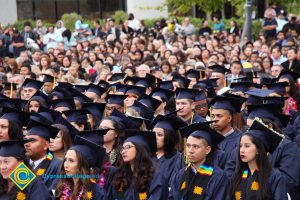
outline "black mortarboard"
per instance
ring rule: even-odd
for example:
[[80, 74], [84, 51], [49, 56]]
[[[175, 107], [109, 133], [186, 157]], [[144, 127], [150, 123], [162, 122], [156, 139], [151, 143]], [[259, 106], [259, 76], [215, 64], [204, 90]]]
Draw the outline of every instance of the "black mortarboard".
[[38, 100], [36, 101], [40, 102], [41, 105], [45, 107], [50, 107], [51, 105], [51, 100], [47, 95], [42, 92], [38, 90], [37, 90], [35, 94], [30, 98], [30, 101], [34, 100]]
[[49, 96], [51, 96], [52, 100], [55, 96], [59, 99], [67, 98], [71, 98], [72, 96], [70, 92], [69, 92], [71, 88], [65, 88], [59, 85], [55, 87], [51, 92]]
[[176, 94], [176, 99], [189, 99], [194, 101], [195, 100], [195, 96], [199, 93], [199, 91], [194, 89], [181, 88], [177, 88], [175, 92]]
[[195, 97], [195, 102], [198, 101], [204, 100], [207, 99], [206, 92], [204, 90], [200, 90], [196, 96]]
[[187, 124], [179, 118], [175, 116], [167, 116], [160, 115], [156, 116], [151, 125], [151, 129], [156, 128], [161, 128], [168, 131], [170, 133], [171, 133], [175, 134], [177, 130], [178, 130], [183, 127], [187, 126]]
[[20, 127], [22, 127], [28, 123], [29, 117], [29, 113], [23, 111], [8, 107], [3, 107], [1, 115], [3, 115], [0, 118], [2, 119], [6, 119], [10, 121], [12, 121], [20, 125]]
[[124, 94], [128, 95], [132, 95], [132, 94], [137, 96], [138, 97], [145, 93], [146, 92], [146, 88], [133, 85], [127, 85], [126, 88], [126, 93]]
[[52, 109], [51, 109], [44, 107], [40, 106], [38, 112], [38, 113], [46, 118], [53, 123], [60, 117], [61, 117], [62, 113], [59, 112]]
[[0, 144], [0, 156], [3, 157], [20, 157], [18, 156], [24, 157], [25, 155], [25, 149], [24, 144], [33, 140], [10, 140], [8, 141], [2, 141]]
[[41, 137], [47, 140], [50, 140], [50, 138], [54, 139], [57, 135], [59, 131], [60, 130], [56, 128], [49, 125], [38, 122], [34, 120], [30, 120], [27, 126], [27, 131], [28, 129], [27, 135], [36, 135]]
[[126, 74], [127, 73], [116, 73], [112, 74], [112, 76], [107, 80], [111, 82], [121, 81], [125, 78]]
[[189, 84], [190, 84], [191, 80], [181, 76], [177, 74], [174, 74], [172, 81], [176, 81], [181, 83], [183, 86], [183, 88], [188, 88]]
[[58, 86], [66, 88], [70, 87], [69, 88], [71, 87], [72, 89], [73, 86], [74, 85], [68, 82], [58, 82]]
[[287, 70], [282, 70], [278, 77], [278, 79], [285, 78], [289, 80], [289, 82], [295, 83], [297, 80], [298, 79], [300, 78], [300, 74], [293, 71]]
[[16, 83], [4, 82], [1, 84], [4, 85], [4, 90], [8, 90], [12, 91], [17, 90], [17, 84]]
[[73, 99], [71, 98], [64, 98], [66, 99], [61, 99], [53, 100], [52, 103], [53, 109], [55, 109], [59, 107], [66, 107], [70, 109], [70, 110], [75, 109], [75, 104]]
[[116, 109], [114, 109], [111, 114], [112, 115], [108, 116], [108, 119], [110, 119], [118, 123], [122, 129], [127, 129], [125, 128], [134, 129], [138, 128], [134, 122], [134, 121], [128, 118], [127, 116]]
[[273, 130], [272, 130], [266, 125], [261, 122], [260, 123], [260, 119], [254, 119], [253, 123], [252, 124], [246, 133], [246, 134], [251, 136], [257, 139], [262, 142], [262, 143], [268, 152], [273, 153], [282, 140], [283, 138], [281, 135]]
[[56, 78], [53, 76], [46, 74], [40, 74], [43, 75], [43, 81], [41, 82], [47, 83], [45, 82], [50, 82], [54, 84], [56, 84]]
[[123, 142], [131, 142], [137, 145], [143, 146], [145, 149], [151, 152], [151, 155], [155, 155], [155, 154], [157, 150], [156, 136], [155, 132], [149, 131], [143, 131], [128, 129], [125, 130], [125, 134], [126, 140]]
[[133, 76], [135, 77], [129, 76], [125, 76], [127, 77], [123, 80], [124, 84], [127, 84], [127, 82], [133, 82], [131, 83], [135, 84], [137, 80], [137, 77]]
[[27, 78], [27, 80], [26, 78], [22, 85], [24, 88], [34, 88], [38, 90], [43, 86], [43, 82], [42, 82], [32, 79]]
[[97, 85], [103, 88], [108, 89], [108, 88], [110, 84], [106, 81], [102, 80], [101, 79]]
[[77, 136], [76, 136], [72, 147], [71, 148], [75, 150], [79, 153], [80, 153], [83, 158], [88, 162], [90, 168], [91, 167], [96, 167], [101, 168], [102, 163], [106, 154], [106, 152], [105, 148], [104, 148], [99, 145], [84, 138]]
[[102, 137], [111, 129], [96, 129], [94, 130], [87, 130], [79, 132], [78, 135], [84, 138], [101, 146], [103, 146], [104, 142], [104, 138]]
[[249, 68], [243, 68], [243, 71], [246, 77], [251, 78], [253, 81], [253, 78], [258, 78], [258, 70], [257, 69]]
[[277, 78], [273, 77], [261, 77], [260, 80], [260, 85], [265, 85], [275, 83], [277, 80]]
[[224, 67], [220, 65], [214, 65], [207, 67], [213, 70], [213, 72], [215, 72], [225, 74], [226, 73], [230, 73], [230, 70], [229, 70]]
[[118, 83], [113, 85], [112, 86], [114, 90], [114, 93], [118, 92], [119, 93], [125, 94], [127, 89], [127, 85], [122, 84]]
[[204, 139], [212, 148], [216, 148], [217, 146], [225, 137], [220, 134], [213, 129], [208, 125], [204, 123], [195, 123], [188, 126], [184, 127], [180, 129], [180, 134], [181, 132], [182, 137], [186, 138], [190, 136], [195, 137], [200, 137]]
[[265, 98], [263, 102], [263, 104], [275, 104], [281, 107], [283, 107], [285, 103], [285, 99], [286, 100], [289, 98], [287, 97], [283, 97], [273, 96], [269, 96]]
[[124, 105], [124, 101], [127, 97], [127, 95], [113, 95], [109, 94], [108, 96], [107, 94], [107, 103], [110, 104], [114, 104], [119, 105], [123, 107]]
[[96, 94], [98, 95], [96, 96], [102, 97], [100, 96], [106, 92], [106, 89], [92, 83], [90, 83], [86, 89], [86, 92], [92, 92]]
[[75, 89], [72, 89], [71, 92], [74, 99], [75, 100], [79, 100], [77, 101], [81, 102], [81, 104], [85, 102], [92, 102], [92, 99], [88, 98], [87, 96]]
[[272, 90], [262, 89], [254, 88], [250, 90], [245, 93], [248, 94], [248, 98], [246, 102], [247, 105], [258, 105], [263, 103], [264, 98], [265, 98], [272, 93], [274, 93], [274, 91]]
[[162, 101], [164, 102], [168, 102], [170, 98], [174, 95], [174, 92], [173, 91], [161, 88], [157, 88], [151, 92], [150, 95], [150, 96], [154, 97], [157, 96], [161, 97]]
[[86, 90], [88, 86], [86, 85], [81, 85], [77, 84], [76, 86], [75, 84], [73, 88], [77, 91], [81, 93], [84, 93]]
[[63, 111], [63, 112], [67, 118], [67, 119], [70, 123], [72, 122], [79, 123], [83, 123], [87, 122], [87, 114], [90, 112], [86, 110], [66, 110], [68, 111]]
[[77, 129], [69, 122], [63, 117], [59, 117], [53, 124], [59, 124], [65, 126], [69, 131], [69, 135], [71, 136], [72, 140], [73, 141], [74, 141], [75, 135], [79, 134], [79, 130]]
[[4, 99], [0, 99], [0, 107], [7, 107], [14, 108], [18, 110], [22, 110], [23, 106], [22, 103], [25, 102], [27, 103], [27, 101], [19, 99], [11, 99], [8, 98]]
[[[200, 71], [193, 69], [191, 69], [189, 70], [185, 73], [185, 75], [188, 79], [189, 78], [196, 78], [197, 82], [200, 78]], [[202, 77], [204, 77], [203, 75]]]
[[150, 108], [140, 102], [136, 100], [137, 101], [134, 101], [133, 105], [129, 107], [131, 108], [138, 112], [142, 118], [144, 118], [152, 121], [153, 117], [155, 112]]
[[153, 110], [153, 111], [157, 111], [156, 110], [160, 105], [162, 102], [156, 99], [149, 95], [143, 94], [144, 95], [140, 96], [137, 100], [141, 103], [145, 105], [149, 108]]
[[207, 97], [210, 98], [212, 98], [217, 95], [216, 94], [214, 88], [215, 87], [217, 87], [217, 83], [215, 82], [219, 79], [217, 78], [213, 78], [215, 79], [205, 79], [198, 81], [196, 85], [195, 84], [194, 88], [196, 87], [200, 89], [208, 91], [207, 92]]
[[273, 90], [276, 94], [277, 93], [281, 95], [284, 95], [286, 92], [285, 87], [289, 86], [289, 83], [287, 82], [276, 82], [278, 83], [268, 84], [267, 87], [269, 90]]
[[158, 87], [164, 89], [173, 91], [174, 87], [173, 85], [173, 81], [163, 81], [159, 83], [158, 82]]
[[230, 88], [232, 89], [232, 92], [242, 92], [244, 93], [249, 90], [249, 89], [252, 85], [254, 83], [250, 82], [234, 82], [230, 84]]
[[30, 120], [32, 120], [45, 124], [50, 125], [53, 123], [49, 120], [51, 119], [48, 119], [44, 116], [36, 112], [31, 112], [30, 115]]
[[216, 96], [211, 102], [213, 109], [222, 109], [230, 111], [231, 113], [235, 113], [240, 112], [243, 101], [240, 100], [242, 99], [230, 97], [224, 96]]
[[92, 115], [100, 120], [102, 119], [103, 115], [106, 105], [106, 103], [95, 103], [89, 102], [91, 103], [83, 103], [83, 104], [82, 108], [88, 110], [90, 113]]

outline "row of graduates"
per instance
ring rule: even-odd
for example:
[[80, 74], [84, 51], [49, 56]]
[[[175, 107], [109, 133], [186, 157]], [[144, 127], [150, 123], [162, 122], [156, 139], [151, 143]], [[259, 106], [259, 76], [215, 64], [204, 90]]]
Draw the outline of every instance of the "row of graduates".
[[[98, 100], [108, 90], [103, 87], [93, 84], [88, 85], [82, 93], [66, 84], [59, 84], [48, 96], [38, 91], [43, 83], [33, 80], [27, 79], [23, 85], [25, 89], [36, 89], [35, 94], [29, 98], [27, 104], [28, 110], [37, 112], [30, 113], [30, 118], [41, 123], [54, 126], [62, 130], [54, 140], [47, 136], [46, 141], [50, 141], [49, 149], [54, 153], [49, 155], [45, 150], [38, 156], [29, 156], [37, 147], [27, 147], [27, 155], [34, 166], [33, 170], [38, 174], [60, 174], [60, 165], [55, 164], [58, 158], [64, 159], [66, 150], [71, 146], [65, 141], [72, 141], [74, 135], [85, 135], [87, 130], [100, 128], [89, 140], [101, 145], [106, 149], [108, 164], [104, 163], [101, 172], [102, 176], [98, 182], [106, 192], [109, 199], [113, 198], [126, 199], [133, 195], [135, 199], [145, 197], [145, 188], [147, 188], [146, 197], [150, 198], [153, 194], [164, 195], [160, 197], [154, 195], [152, 199], [180, 198], [172, 191], [178, 191], [178, 185], [173, 184], [177, 174], [186, 167], [183, 147], [188, 147], [189, 143], [181, 144], [181, 148], [176, 148], [181, 138], [175, 139], [174, 134], [178, 129], [187, 125], [206, 121], [204, 117], [194, 114], [186, 119], [182, 118], [182, 111], [187, 112], [188, 103], [207, 99], [207, 90], [213, 88], [213, 80], [204, 80], [200, 83], [205, 85], [205, 90], [176, 89], [175, 94], [169, 87], [155, 89], [149, 95], [145, 95], [148, 88], [149, 78], [139, 81], [144, 82], [145, 88], [119, 84], [115, 84], [107, 97], [107, 103], [94, 103], [89, 99]], [[234, 128], [234, 124], [232, 120], [236, 114], [243, 112], [243, 103], [245, 99], [229, 93], [214, 98], [211, 102], [212, 107], [210, 119], [217, 120], [211, 125], [220, 134], [225, 136], [216, 149], [219, 153], [213, 157], [214, 162], [218, 163], [218, 168], [225, 169], [226, 175], [224, 177], [225, 183], [227, 178], [235, 183], [233, 176], [239, 156], [238, 149], [242, 132]], [[255, 116], [270, 120], [266, 123], [281, 133], [281, 128], [286, 127], [286, 116], [279, 115], [279, 108], [283, 106], [284, 97], [269, 97], [273, 93], [279, 94], [285, 84], [273, 84], [273, 90], [259, 89], [253, 89], [246, 92], [249, 96], [246, 102], [248, 111], [244, 114], [249, 126]], [[277, 146], [273, 154], [269, 154], [269, 159], [273, 167], [278, 169], [284, 177], [289, 194], [292, 198], [297, 199], [299, 183], [299, 149], [286, 135]], [[144, 177], [137, 173], [133, 175], [132, 170], [120, 168], [124, 162], [123, 154], [138, 148], [138, 153], [144, 151], [135, 146], [142, 143], [147, 152], [152, 152], [151, 156], [154, 163], [147, 165], [145, 159], [139, 158], [140, 162], [135, 168], [154, 175], [132, 181], [132, 177]], [[19, 118], [8, 119], [8, 129], [25, 126], [26, 113], [18, 114], [22, 106], [22, 100], [2, 98], [1, 104], [18, 110], [10, 111]], [[156, 135], [156, 143], [148, 144], [140, 138], [131, 144], [124, 143], [126, 136], [124, 129], [131, 129], [131, 134], [138, 130], [153, 130]], [[163, 111], [164, 116], [156, 115], [155, 111], [162, 109], [170, 99], [175, 99], [176, 108], [180, 111], [170, 113]], [[155, 126], [155, 121], [161, 117], [165, 118], [176, 114], [183, 122], [178, 119], [174, 121]], [[57, 189], [57, 180], [44, 180], [49, 191], [55, 190], [55, 195], [60, 193]], [[221, 130], [222, 115], [228, 115], [230, 120], [226, 122], [228, 131], [224, 133]], [[195, 183], [196, 193], [207, 194], [208, 190], [204, 193], [199, 192], [198, 183], [186, 182], [190, 191]], [[178, 80], [179, 86], [188, 81], [181, 77], [171, 81], [172, 86]], [[243, 82], [234, 84], [241, 87], [232, 88], [236, 91], [250, 84]], [[224, 198], [232, 193], [229, 186], [226, 184], [225, 194], [220, 194]], [[56, 149], [56, 141], [63, 137], [64, 145]], [[7, 138], [12, 139], [17, 135], [15, 129], [9, 137], [11, 131], [7, 131]], [[133, 105], [124, 106], [124, 99], [131, 100]], [[244, 199], [249, 196], [244, 192], [240, 196]], [[206, 138], [207, 146], [214, 145]], [[169, 82], [163, 82], [163, 86], [170, 85]], [[190, 156], [189, 162], [193, 163], [193, 156]], [[34, 109], [36, 102], [39, 108], [35, 111]], [[96, 135], [103, 135], [103, 139], [99, 139]], [[128, 177], [124, 179], [125, 172], [129, 173]], [[287, 194], [283, 186], [282, 194]], [[13, 124], [19, 120], [19, 125]], [[197, 145], [191, 145], [194, 150]], [[123, 180], [117, 183], [113, 180]], [[33, 143], [29, 141], [25, 146]], [[270, 192], [270, 196], [277, 194]], [[120, 190], [121, 185], [126, 187]], [[268, 146], [265, 141], [264, 148]], [[113, 166], [117, 167], [116, 173]], [[281, 181], [279, 174], [277, 179]], [[80, 193], [75, 191], [73, 195]], [[187, 191], [184, 195], [190, 195]], [[213, 192], [214, 196], [219, 193]], [[60, 117], [63, 112], [64, 117]], [[152, 193], [150, 188], [154, 188]], [[140, 184], [142, 188], [137, 187]]]

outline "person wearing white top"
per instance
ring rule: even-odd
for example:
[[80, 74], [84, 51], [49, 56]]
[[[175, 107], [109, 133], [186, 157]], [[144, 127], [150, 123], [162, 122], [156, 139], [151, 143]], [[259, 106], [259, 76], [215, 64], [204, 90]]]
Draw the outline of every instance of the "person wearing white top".
[[129, 13], [128, 20], [128, 26], [131, 28], [135, 31], [137, 31], [140, 27], [140, 21], [134, 17], [133, 13]]

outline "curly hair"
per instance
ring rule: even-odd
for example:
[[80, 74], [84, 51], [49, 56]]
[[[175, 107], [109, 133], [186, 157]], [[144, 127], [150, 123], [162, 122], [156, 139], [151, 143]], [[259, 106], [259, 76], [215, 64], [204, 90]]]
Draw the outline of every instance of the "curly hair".
[[135, 145], [136, 151], [136, 155], [134, 163], [134, 171], [131, 170], [131, 168], [130, 164], [122, 162], [120, 166], [120, 167], [117, 168], [115, 176], [113, 182], [114, 187], [118, 190], [122, 190], [123, 191], [127, 190], [130, 186], [133, 181], [134, 183], [134, 187], [138, 192], [142, 192], [146, 191], [153, 177], [154, 173], [155, 170], [151, 159], [146, 149], [141, 146], [137, 144], [133, 143]]

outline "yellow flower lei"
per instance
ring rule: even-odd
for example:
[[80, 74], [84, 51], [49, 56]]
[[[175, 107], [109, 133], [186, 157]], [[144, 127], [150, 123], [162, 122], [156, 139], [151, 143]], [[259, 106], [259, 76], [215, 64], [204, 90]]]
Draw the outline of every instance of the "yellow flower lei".
[[19, 191], [17, 194], [16, 200], [25, 200], [26, 198], [26, 194], [23, 192]]

